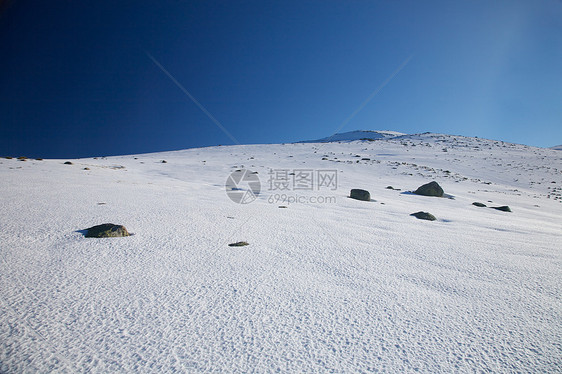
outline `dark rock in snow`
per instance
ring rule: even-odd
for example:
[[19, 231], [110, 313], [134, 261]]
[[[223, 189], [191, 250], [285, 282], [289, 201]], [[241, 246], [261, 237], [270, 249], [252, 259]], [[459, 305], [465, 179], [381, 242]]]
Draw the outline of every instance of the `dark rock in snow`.
[[501, 206], [497, 207], [489, 207], [500, 211], [508, 212], [512, 212], [512, 211], [509, 206]]
[[486, 205], [482, 203], [478, 202], [473, 202], [472, 205], [479, 207], [486, 207]]
[[419, 211], [421, 212], [418, 212], [410, 214], [410, 215], [415, 217], [419, 219], [428, 220], [432, 221], [436, 220], [436, 217], [431, 214], [427, 212]]
[[98, 225], [86, 229], [85, 237], [92, 238], [117, 237], [125, 237], [130, 235], [125, 227], [121, 225], [117, 225], [109, 223]]
[[73, 163], [69, 161], [68, 161], [63, 164], [67, 165], [73, 165]]
[[420, 195], [427, 196], [443, 197], [444, 192], [437, 182], [433, 181], [429, 183], [421, 186], [413, 193]]
[[357, 200], [366, 201], [370, 201], [370, 194], [368, 191], [360, 189], [352, 189], [350, 193], [350, 197]]
[[241, 242], [237, 242], [229, 244], [228, 245], [228, 246], [233, 247], [238, 247], [245, 246], [249, 245], [249, 243], [244, 241], [239, 241]]

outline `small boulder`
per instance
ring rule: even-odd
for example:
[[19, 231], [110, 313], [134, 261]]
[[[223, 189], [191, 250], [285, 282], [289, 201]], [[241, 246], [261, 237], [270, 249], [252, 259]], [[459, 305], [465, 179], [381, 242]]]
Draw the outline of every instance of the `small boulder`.
[[434, 221], [437, 218], [430, 213], [428, 212], [419, 211], [421, 212], [418, 212], [410, 214], [410, 215], [415, 217], [418, 219]]
[[65, 165], [73, 165], [73, 163], [69, 161], [64, 162]]
[[431, 182], [426, 184], [419, 187], [414, 193], [420, 195], [426, 196], [443, 197], [444, 192], [440, 185], [437, 182], [433, 181]]
[[368, 191], [360, 189], [352, 189], [350, 193], [350, 198], [363, 201], [370, 201], [370, 194]]
[[244, 241], [239, 241], [241, 242], [237, 242], [228, 244], [228, 246], [233, 247], [238, 247], [245, 246], [249, 245], [249, 243]]
[[482, 203], [478, 202], [473, 202], [472, 205], [479, 207], [486, 207], [486, 205]]
[[501, 206], [497, 207], [491, 207], [491, 208], [501, 211], [508, 212], [512, 212], [512, 211], [509, 206]]
[[98, 225], [86, 229], [85, 237], [92, 238], [117, 237], [125, 237], [130, 235], [125, 227], [121, 225], [117, 225], [109, 223]]

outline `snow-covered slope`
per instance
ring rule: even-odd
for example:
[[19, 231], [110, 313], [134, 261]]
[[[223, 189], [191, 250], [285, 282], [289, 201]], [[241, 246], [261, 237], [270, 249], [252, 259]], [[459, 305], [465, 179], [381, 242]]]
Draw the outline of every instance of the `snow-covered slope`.
[[[434, 134], [420, 134], [371, 142], [313, 143], [219, 147], [140, 155], [65, 161], [0, 159], [0, 372], [428, 372], [555, 372], [560, 371], [562, 331], [562, 154], [558, 151], [472, 138]], [[244, 205], [231, 202], [224, 187], [230, 173], [245, 168], [258, 172], [262, 190], [255, 201]], [[79, 230], [106, 222], [125, 225], [135, 236], [107, 239], [85, 238]], [[416, 196], [407, 192], [435, 179], [453, 199]], [[370, 190], [372, 202], [359, 201], [348, 198], [351, 187]], [[437, 216], [436, 222], [418, 220], [409, 214], [425, 210]], [[315, 177], [312, 190], [304, 189], [301, 177], [311, 170]], [[471, 205], [476, 201], [492, 206], [509, 205], [512, 213]], [[248, 241], [248, 247], [228, 247], [236, 241]]]
[[373, 140], [386, 139], [394, 137], [406, 135], [406, 134], [398, 132], [392, 131], [381, 131], [359, 130], [343, 133], [338, 133], [328, 137], [316, 140], [306, 141], [302, 143], [314, 143], [333, 142], [344, 141], [367, 140]]
[[558, 150], [562, 150], [562, 145], [559, 145], [555, 146], [549, 148], [551, 149]]

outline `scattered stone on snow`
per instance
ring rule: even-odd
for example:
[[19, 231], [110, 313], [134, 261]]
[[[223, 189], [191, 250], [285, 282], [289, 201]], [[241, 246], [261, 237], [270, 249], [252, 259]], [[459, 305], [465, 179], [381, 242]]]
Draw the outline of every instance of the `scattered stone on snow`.
[[68, 165], [73, 165], [73, 163], [69, 161], [67, 161], [63, 164]]
[[418, 212], [410, 214], [410, 215], [415, 217], [418, 219], [434, 221], [437, 218], [430, 213], [428, 212], [419, 211], [421, 212]]
[[486, 207], [486, 204], [485, 204], [478, 202], [473, 202], [472, 205], [479, 207]]
[[512, 212], [512, 211], [509, 206], [500, 206], [498, 207], [491, 207], [489, 208], [495, 209], [501, 211], [508, 212]]
[[228, 246], [233, 247], [238, 247], [245, 246], [249, 245], [249, 243], [244, 241], [241, 241], [237, 242], [228, 244]]
[[117, 225], [109, 223], [98, 225], [86, 229], [85, 237], [90, 238], [96, 238], [117, 237], [125, 237], [130, 235], [125, 227], [121, 225]]
[[350, 198], [363, 201], [370, 201], [370, 194], [368, 191], [360, 189], [352, 189], [350, 193]]
[[418, 188], [414, 193], [420, 195], [426, 196], [443, 197], [444, 192], [440, 185], [437, 182], [433, 181], [431, 182], [423, 185]]

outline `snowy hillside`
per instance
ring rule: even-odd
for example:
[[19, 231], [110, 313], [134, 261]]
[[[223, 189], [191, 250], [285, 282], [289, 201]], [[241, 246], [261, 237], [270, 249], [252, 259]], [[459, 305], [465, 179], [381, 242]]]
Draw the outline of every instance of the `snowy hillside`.
[[[475, 138], [425, 133], [370, 141], [231, 146], [93, 159], [62, 160], [0, 159], [0, 372], [288, 372], [558, 372], [562, 356], [562, 152]], [[107, 222], [123, 225], [135, 235], [121, 238], [85, 238], [83, 229]], [[438, 181], [449, 198], [419, 196], [409, 192], [430, 181]], [[371, 202], [347, 198], [353, 187], [370, 191]], [[420, 211], [431, 212], [436, 221], [419, 220], [409, 214]], [[250, 204], [233, 203], [238, 193]], [[512, 213], [489, 208], [508, 205]], [[241, 240], [250, 244], [242, 247], [228, 246]], [[254, 181], [261, 182], [258, 194]]]
[[378, 131], [358, 130], [344, 133], [340, 133], [332, 135], [332, 136], [316, 140], [306, 141], [302, 143], [315, 143], [332, 142], [343, 141], [366, 140], [371, 140], [388, 139], [394, 137], [406, 135], [402, 133], [391, 131]]
[[551, 149], [558, 150], [562, 150], [562, 145], [559, 145], [555, 146], [549, 148]]

